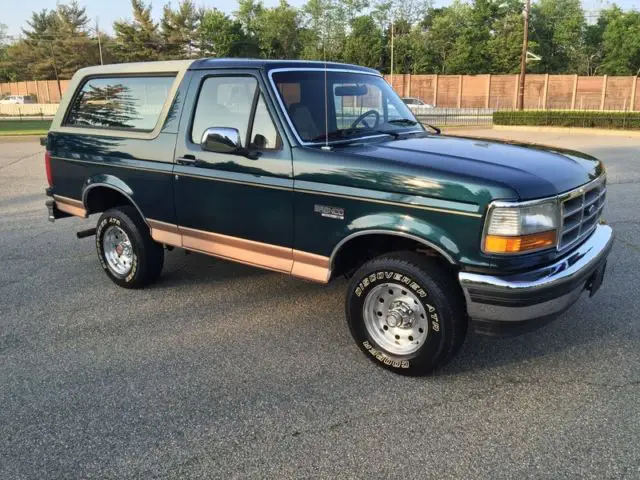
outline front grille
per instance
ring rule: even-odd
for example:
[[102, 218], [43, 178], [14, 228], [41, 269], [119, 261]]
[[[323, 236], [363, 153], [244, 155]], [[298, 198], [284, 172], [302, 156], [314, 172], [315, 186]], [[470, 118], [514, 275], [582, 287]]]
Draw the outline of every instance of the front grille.
[[595, 229], [604, 207], [606, 194], [606, 180], [602, 177], [561, 197], [561, 206], [562, 222], [560, 232], [560, 239], [558, 245], [558, 249], [563, 250], [578, 242], [589, 235]]

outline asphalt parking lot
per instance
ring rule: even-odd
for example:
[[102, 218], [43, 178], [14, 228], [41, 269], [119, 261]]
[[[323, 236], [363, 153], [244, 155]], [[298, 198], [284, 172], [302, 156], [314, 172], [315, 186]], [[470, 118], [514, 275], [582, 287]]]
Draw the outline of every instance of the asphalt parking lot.
[[354, 345], [343, 317], [344, 280], [324, 286], [176, 250], [168, 254], [162, 279], [156, 286], [140, 291], [127, 291], [112, 284], [98, 265], [93, 238], [76, 240], [75, 231], [94, 225], [96, 218], [47, 222], [44, 202], [45, 178], [42, 149], [35, 140], [0, 141], [0, 479], [93, 478], [442, 478], [640, 478], [640, 165], [640, 138], [473, 130], [470, 134], [508, 137], [584, 150], [605, 160], [609, 172], [608, 203], [604, 217], [614, 227], [617, 237], [602, 289], [591, 299], [585, 294], [573, 308], [544, 329], [518, 337], [496, 340], [470, 334], [458, 357], [433, 378], [404, 378], [375, 367]]

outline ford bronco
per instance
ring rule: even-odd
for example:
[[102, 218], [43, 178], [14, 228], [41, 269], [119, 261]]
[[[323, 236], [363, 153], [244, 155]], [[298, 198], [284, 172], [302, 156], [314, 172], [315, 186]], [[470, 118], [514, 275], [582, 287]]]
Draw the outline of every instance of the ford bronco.
[[99, 66], [76, 72], [44, 140], [49, 220], [101, 213], [96, 226], [78, 233], [78, 237], [95, 235], [99, 263], [112, 281], [125, 288], [141, 288], [159, 279], [166, 249], [179, 247], [323, 283], [344, 275], [349, 279], [346, 295], [346, 320], [358, 347], [374, 362], [398, 373], [424, 374], [445, 363], [460, 349], [469, 325], [482, 332], [516, 331], [555, 317], [576, 302], [585, 289], [593, 295], [600, 286], [613, 240], [612, 229], [600, 221], [606, 197], [605, 169], [599, 160], [581, 153], [554, 148], [440, 135], [437, 129], [421, 125], [377, 71], [359, 66], [318, 62], [219, 59]]

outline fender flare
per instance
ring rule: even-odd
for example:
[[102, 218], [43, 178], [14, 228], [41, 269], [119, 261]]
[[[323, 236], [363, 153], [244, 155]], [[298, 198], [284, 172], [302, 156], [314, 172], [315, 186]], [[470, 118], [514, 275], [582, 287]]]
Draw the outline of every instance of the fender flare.
[[133, 199], [133, 190], [122, 180], [112, 175], [99, 175], [96, 179], [89, 178], [85, 183], [82, 193], [82, 202], [87, 212], [89, 211], [87, 203], [88, 196], [91, 190], [98, 187], [108, 188], [119, 193], [127, 199], [136, 209], [147, 226], [148, 223], [141, 209]]
[[416, 235], [409, 233], [392, 230], [382, 229], [367, 229], [352, 233], [341, 240], [334, 248], [331, 254], [329, 263], [331, 272], [332, 270], [333, 272], [335, 259], [341, 248], [351, 240], [357, 237], [369, 235], [387, 235], [403, 237], [413, 240], [426, 246], [436, 251], [440, 254], [452, 265], [457, 265], [457, 263], [449, 252], [448, 252], [442, 247], [430, 241]]

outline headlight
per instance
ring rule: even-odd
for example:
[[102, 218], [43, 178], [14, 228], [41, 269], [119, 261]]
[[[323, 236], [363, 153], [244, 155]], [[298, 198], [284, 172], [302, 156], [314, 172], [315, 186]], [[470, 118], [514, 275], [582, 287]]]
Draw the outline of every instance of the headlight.
[[483, 242], [483, 252], [491, 254], [513, 254], [527, 252], [556, 246], [559, 212], [557, 200], [522, 205], [497, 202], [490, 206], [489, 212], [486, 221]]

